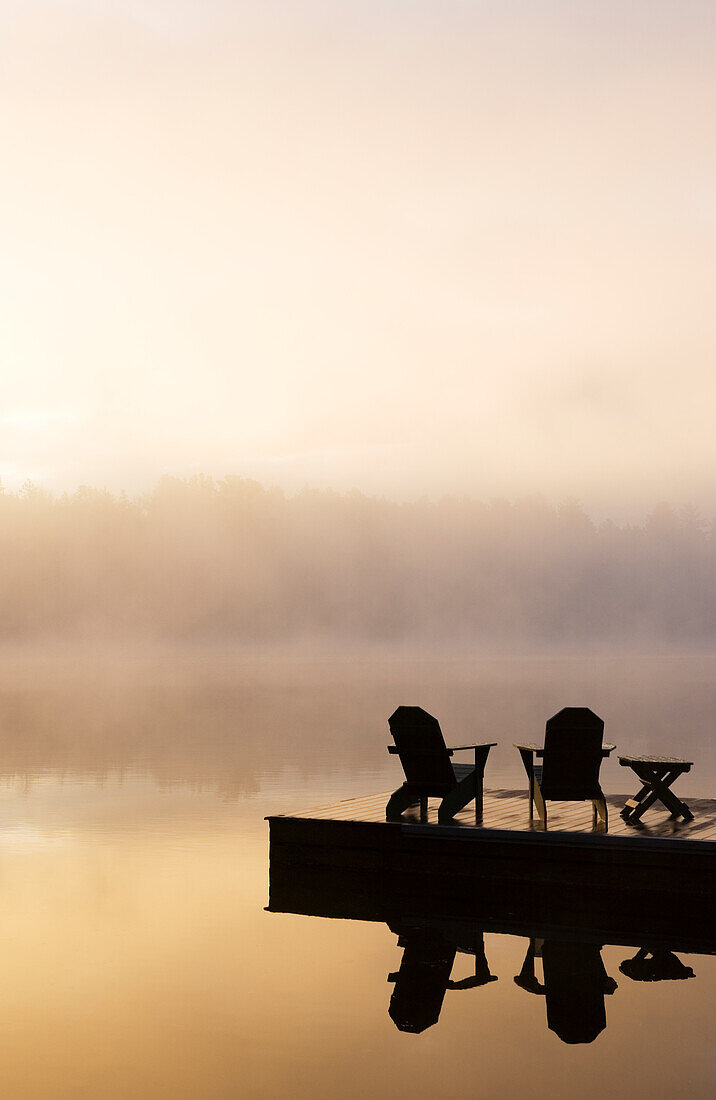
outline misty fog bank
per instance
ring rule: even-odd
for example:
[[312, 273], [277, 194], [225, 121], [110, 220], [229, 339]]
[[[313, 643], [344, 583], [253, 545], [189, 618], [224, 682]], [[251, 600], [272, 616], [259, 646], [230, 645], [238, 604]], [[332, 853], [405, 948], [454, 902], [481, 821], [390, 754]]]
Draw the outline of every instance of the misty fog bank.
[[608, 521], [596, 525], [576, 501], [554, 506], [540, 497], [513, 502], [449, 498], [401, 504], [377, 498], [308, 489], [291, 498], [246, 479], [162, 479], [151, 494], [131, 499], [88, 488], [55, 499], [30, 485], [16, 494], [0, 493], [0, 643], [98, 639], [169, 643], [289, 646], [296, 642], [348, 646], [563, 647], [710, 648], [714, 641], [716, 597], [713, 526], [693, 508], [657, 504], [642, 525], [620, 527]]
[[[548, 657], [435, 660], [384, 656], [359, 661], [343, 659], [271, 659], [262, 652], [251, 657], [144, 653], [104, 660], [105, 647], [79, 661], [74, 652], [48, 657], [46, 649], [31, 655], [17, 647], [0, 659], [0, 708], [3, 735], [0, 778], [93, 777], [101, 781], [150, 773], [161, 786], [183, 785], [233, 796], [258, 792], [283, 776], [297, 786], [303, 777], [317, 780], [318, 799], [335, 799], [338, 787], [347, 797], [395, 787], [401, 767], [386, 751], [388, 717], [399, 703], [419, 704], [438, 717], [446, 737], [457, 743], [486, 740], [499, 742], [489, 757], [490, 785], [524, 785], [524, 773], [513, 741], [540, 739], [547, 718], [565, 705], [588, 705], [605, 720], [608, 739], [625, 752], [677, 753], [697, 762], [693, 772], [678, 782], [684, 792], [712, 794], [716, 777], [713, 737], [716, 657]], [[628, 777], [615, 756], [604, 764], [606, 787], [611, 793], [628, 791]], [[295, 805], [311, 804], [297, 793]]]

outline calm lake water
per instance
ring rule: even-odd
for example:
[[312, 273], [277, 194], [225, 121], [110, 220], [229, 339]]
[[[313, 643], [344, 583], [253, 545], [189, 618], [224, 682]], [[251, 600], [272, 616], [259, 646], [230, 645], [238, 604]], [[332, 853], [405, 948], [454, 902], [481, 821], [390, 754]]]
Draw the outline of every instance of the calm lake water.
[[[4, 945], [0, 1006], [0, 1082], [7, 1097], [192, 1097], [569, 1097], [713, 1096], [716, 1078], [712, 1017], [716, 996], [716, 958], [702, 955], [679, 956], [695, 975], [687, 980], [635, 981], [619, 968], [636, 950], [606, 945], [600, 955], [614, 991], [605, 994], [606, 1026], [591, 1043], [565, 1044], [548, 1026], [545, 997], [516, 985], [530, 943], [526, 937], [485, 934], [485, 955], [495, 981], [475, 988], [458, 986], [474, 972], [474, 958], [458, 953], [438, 1021], [418, 1035], [398, 1030], [387, 1011], [404, 950], [387, 925], [268, 913], [268, 832], [264, 817], [398, 786], [400, 766], [386, 754], [388, 716], [399, 703], [419, 704], [439, 717], [448, 741], [497, 740], [485, 779], [490, 786], [524, 786], [513, 739], [539, 740], [547, 717], [565, 705], [588, 705], [606, 720], [605, 736], [623, 752], [658, 751], [693, 757], [696, 766], [676, 787], [682, 795], [716, 797], [716, 762], [713, 751], [715, 658], [693, 657], [441, 660], [355, 657], [341, 661], [231, 656], [99, 657], [95, 654], [38, 656], [5, 652], [0, 663], [0, 708], [3, 736], [0, 811], [0, 941]], [[608, 793], [631, 792], [629, 777], [613, 758], [603, 765], [602, 784]]]

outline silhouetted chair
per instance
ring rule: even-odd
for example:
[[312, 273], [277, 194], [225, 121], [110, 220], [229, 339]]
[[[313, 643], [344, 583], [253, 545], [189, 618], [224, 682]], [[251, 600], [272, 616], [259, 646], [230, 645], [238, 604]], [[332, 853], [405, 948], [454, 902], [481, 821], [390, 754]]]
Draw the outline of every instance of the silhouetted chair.
[[[541, 941], [532, 939], [530, 943], [520, 975], [515, 977], [515, 983], [529, 992], [545, 996], [548, 1027], [566, 1044], [591, 1043], [606, 1026], [605, 995], [613, 994], [618, 984], [606, 974], [599, 944], [555, 941]], [[535, 976], [534, 963], [535, 957], [542, 957], [544, 982], [540, 983]]]
[[[449, 931], [433, 926], [397, 927], [390, 924], [391, 930], [399, 934], [398, 945], [404, 949], [399, 971], [388, 974], [388, 981], [396, 984], [389, 1005], [389, 1014], [398, 1029], [404, 1032], [420, 1033], [438, 1021], [446, 991], [479, 987], [497, 981], [497, 977], [490, 973], [485, 954], [482, 933], [472, 934], [467, 944], [456, 941]], [[453, 981], [449, 978], [457, 951], [475, 956], [475, 976]]]
[[641, 948], [634, 957], [623, 961], [619, 967], [620, 971], [634, 981], [653, 982], [668, 980], [685, 980], [695, 976], [693, 969], [685, 965], [672, 951], [665, 949], [651, 951], [646, 948]]
[[[386, 808], [386, 818], [396, 820], [407, 807], [419, 804], [423, 818], [427, 814], [427, 797], [434, 796], [442, 798], [438, 813], [439, 823], [448, 821], [474, 798], [477, 818], [482, 814], [483, 784], [484, 768], [490, 748], [497, 743], [485, 743], [447, 748], [438, 721], [418, 706], [399, 706], [389, 720], [389, 727], [396, 746], [388, 746], [388, 752], [399, 756], [406, 778], [402, 786], [392, 794]], [[455, 751], [474, 750], [475, 763], [467, 765], [453, 764], [450, 758]]]
[[[599, 783], [599, 772], [602, 759], [610, 754], [615, 745], [602, 745], [604, 721], [587, 708], [570, 707], [562, 710], [547, 721], [544, 748], [532, 743], [516, 743], [529, 779], [530, 817], [535, 803], [541, 823], [546, 827], [547, 821], [546, 800], [580, 801], [589, 799], [593, 804], [593, 822], [596, 826], [598, 814], [606, 830], [608, 819], [606, 800]], [[536, 764], [534, 759], [541, 760], [541, 764]]]
[[420, 1033], [437, 1022], [447, 988], [456, 952], [455, 945], [448, 943], [431, 929], [415, 929], [408, 934], [400, 936], [398, 943], [404, 950], [399, 971], [389, 974], [388, 980], [395, 983], [389, 1006], [389, 1014], [400, 1031]]

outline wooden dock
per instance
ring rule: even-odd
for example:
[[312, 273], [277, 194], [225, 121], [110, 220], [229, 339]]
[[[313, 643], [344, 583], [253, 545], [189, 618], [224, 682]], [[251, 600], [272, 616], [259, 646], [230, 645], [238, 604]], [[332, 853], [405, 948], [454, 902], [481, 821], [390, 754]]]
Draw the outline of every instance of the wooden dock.
[[536, 818], [530, 822], [526, 791], [485, 791], [483, 819], [478, 823], [468, 807], [449, 825], [437, 824], [436, 804], [430, 804], [426, 821], [416, 811], [407, 811], [400, 822], [385, 821], [386, 794], [348, 800], [296, 814], [270, 817], [270, 909], [388, 921], [411, 914], [422, 918], [478, 921], [483, 929], [533, 928], [533, 934], [577, 928], [612, 943], [666, 943], [687, 950], [712, 950], [716, 942], [716, 800], [689, 799], [694, 821], [674, 821], [666, 811], [651, 810], [640, 826], [630, 826], [619, 816], [625, 797], [608, 797], [609, 828], [606, 833], [593, 830], [591, 804], [550, 802], [548, 830], [541, 829]]
[[[607, 796], [609, 811], [608, 836], [634, 839], [678, 839], [716, 842], [716, 800], [690, 799], [688, 803], [695, 815], [693, 821], [674, 820], [666, 810], [655, 808], [647, 813], [644, 821], [635, 827], [628, 824], [619, 815], [628, 796]], [[537, 816], [530, 820], [526, 792], [517, 790], [485, 790], [482, 823], [476, 823], [474, 811], [468, 807], [457, 814], [451, 826], [438, 826], [437, 811], [438, 800], [430, 800], [426, 822], [421, 822], [418, 807], [405, 811], [399, 824], [425, 824], [442, 829], [505, 830], [512, 832], [542, 832]], [[385, 808], [390, 792], [344, 800], [337, 803], [283, 816], [292, 819], [326, 820], [385, 824]], [[591, 802], [558, 802], [550, 801], [548, 833], [571, 832], [593, 836]]]

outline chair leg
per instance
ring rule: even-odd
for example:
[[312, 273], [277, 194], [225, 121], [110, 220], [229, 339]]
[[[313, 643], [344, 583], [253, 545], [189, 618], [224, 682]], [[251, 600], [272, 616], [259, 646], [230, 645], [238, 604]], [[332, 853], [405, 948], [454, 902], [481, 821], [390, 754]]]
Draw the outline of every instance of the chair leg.
[[597, 823], [597, 815], [602, 820], [605, 830], [608, 828], [608, 813], [606, 801], [603, 794], [598, 798], [593, 800], [593, 827], [596, 827]]
[[462, 780], [443, 798], [438, 811], [438, 823], [447, 823], [476, 796], [476, 774], [472, 772]]
[[520, 748], [519, 750], [523, 765], [528, 779], [529, 787], [529, 810], [530, 822], [533, 817], [535, 776], [534, 775], [534, 755], [532, 750], [525, 748]]
[[403, 785], [391, 795], [386, 807], [386, 820], [398, 820], [404, 810], [413, 805], [416, 805], [421, 801]]
[[490, 745], [479, 747], [475, 749], [475, 784], [476, 788], [475, 799], [475, 813], [476, 823], [482, 821], [484, 805], [484, 774], [487, 760], [490, 750]]
[[547, 813], [546, 804], [538, 782], [534, 781], [533, 786], [533, 793], [534, 803], [536, 807], [540, 821], [546, 829], [547, 823]]

